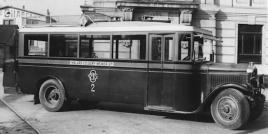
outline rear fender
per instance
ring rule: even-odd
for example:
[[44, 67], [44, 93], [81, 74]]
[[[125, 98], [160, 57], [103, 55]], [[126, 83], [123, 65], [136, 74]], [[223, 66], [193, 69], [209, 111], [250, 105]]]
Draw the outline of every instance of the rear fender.
[[48, 76], [47, 76], [39, 80], [36, 85], [36, 89], [34, 95], [34, 102], [35, 104], [39, 104], [40, 103], [39, 98], [39, 91], [41, 86], [46, 80], [53, 79], [57, 80], [63, 87], [65, 87], [63, 83], [62, 82], [62, 81], [59, 77], [51, 75], [50, 75]]

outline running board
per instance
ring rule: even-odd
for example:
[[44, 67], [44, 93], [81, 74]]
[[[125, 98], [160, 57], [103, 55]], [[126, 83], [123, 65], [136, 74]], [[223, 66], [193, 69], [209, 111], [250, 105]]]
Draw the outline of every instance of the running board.
[[175, 110], [171, 107], [165, 106], [147, 106], [143, 108], [145, 109], [143, 110], [151, 111], [155, 111], [164, 112], [171, 113], [186, 114], [193, 114], [198, 112], [198, 110], [187, 112], [189, 111], [179, 111]]
[[4, 94], [22, 94], [22, 92], [15, 87], [4, 87]]
[[143, 108], [145, 109], [143, 110], [155, 111], [159, 111], [170, 112], [175, 111], [172, 107], [164, 106], [147, 106]]

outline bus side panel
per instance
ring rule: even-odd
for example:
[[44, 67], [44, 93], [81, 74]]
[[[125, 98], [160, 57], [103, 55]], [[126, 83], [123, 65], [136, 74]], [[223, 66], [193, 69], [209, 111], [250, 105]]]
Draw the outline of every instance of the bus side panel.
[[38, 67], [21, 65], [22, 64], [18, 63], [18, 69], [17, 73], [18, 79], [18, 84], [22, 92], [26, 94], [33, 94], [35, 93], [36, 85], [38, 81], [41, 77], [41, 76], [45, 74], [44, 68], [42, 68]]
[[[16, 52], [17, 42], [18, 38], [17, 33], [18, 26], [16, 25], [0, 25], [0, 64], [0, 68], [3, 67], [3, 73], [4, 71], [3, 77], [3, 81], [4, 93], [11, 94], [15, 94], [19, 91], [17, 90], [16, 71]], [[3, 64], [2, 66], [1, 64], [2, 62]]]
[[[107, 86], [108, 86], [109, 70], [104, 70], [106, 69], [87, 67], [89, 68], [69, 67], [55, 66], [55, 65], [48, 67], [50, 66], [32, 65], [20, 65], [19, 68], [19, 84], [21, 88], [23, 93], [33, 94], [37, 91], [36, 86], [39, 80], [40, 80], [47, 77], [48, 76], [54, 76], [60, 79], [64, 86], [65, 86], [65, 90], [66, 90], [69, 97], [74, 98], [86, 99], [87, 100], [98, 99], [102, 98], [103, 99], [107, 98], [109, 92]], [[91, 92], [91, 84], [90, 80], [88, 76], [92, 70], [95, 70], [99, 76], [95, 83], [94, 81], [95, 87], [94, 86], [95, 93]]]
[[71, 69], [74, 71], [70, 73], [69, 79], [66, 79], [65, 84], [68, 89], [67, 89], [70, 96], [74, 98], [79, 98], [79, 99], [92, 101], [97, 100], [108, 100], [108, 99], [110, 92], [108, 87], [109, 87], [109, 68], [95, 67], [87, 67], [89, 68], [78, 69], [80, 68], [75, 69]]
[[175, 84], [175, 88], [176, 88], [174, 93], [175, 95], [175, 109], [178, 111], [186, 111], [191, 112], [195, 110], [199, 107], [200, 103], [200, 93], [199, 91], [200, 87], [195, 86], [198, 85], [193, 79], [193, 74], [189, 73], [177, 73], [173, 75], [175, 75], [177, 83]]
[[109, 88], [111, 92], [110, 97], [110, 101], [117, 102], [125, 103], [140, 104], [144, 104], [144, 94], [147, 88], [147, 75], [146, 68], [144, 69], [132, 69], [134, 70], [128, 69], [112, 69], [110, 73], [110, 81]]

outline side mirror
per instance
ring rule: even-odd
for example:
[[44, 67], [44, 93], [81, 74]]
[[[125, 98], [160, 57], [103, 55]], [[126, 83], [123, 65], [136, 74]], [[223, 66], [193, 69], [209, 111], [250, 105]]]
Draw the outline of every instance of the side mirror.
[[210, 61], [214, 62], [214, 52], [212, 50], [212, 53], [210, 55]]
[[3, 62], [2, 68], [2, 72], [5, 72], [5, 62]]

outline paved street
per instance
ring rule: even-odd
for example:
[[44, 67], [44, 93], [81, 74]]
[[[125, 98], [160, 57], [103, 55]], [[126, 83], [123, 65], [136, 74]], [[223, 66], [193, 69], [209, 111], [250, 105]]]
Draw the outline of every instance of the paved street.
[[[0, 100], [0, 134], [36, 134], [35, 130], [24, 121], [17, 116], [10, 108]], [[2, 73], [0, 72], [0, 86], [1, 84], [0, 91], [0, 99], [4, 98], [3, 97], [2, 82]]]
[[[218, 127], [213, 121], [210, 116], [198, 115], [165, 114], [154, 112], [147, 112], [142, 110], [142, 107], [134, 105], [119, 105], [104, 103], [102, 103], [95, 108], [82, 108], [77, 104], [72, 105], [69, 110], [62, 112], [49, 112], [43, 109], [40, 104], [36, 105], [33, 104], [33, 95], [2, 95], [2, 98], [22, 116], [43, 134], [101, 134], [105, 133], [110, 134], [159, 134], [168, 133], [166, 134], [190, 133], [197, 134], [217, 133], [228, 134], [232, 133], [237, 134], [251, 133], [256, 134], [263, 134], [268, 132], [268, 112], [267, 108], [261, 118], [249, 124], [245, 130], [232, 131]], [[2, 92], [2, 87], [0, 91]]]

